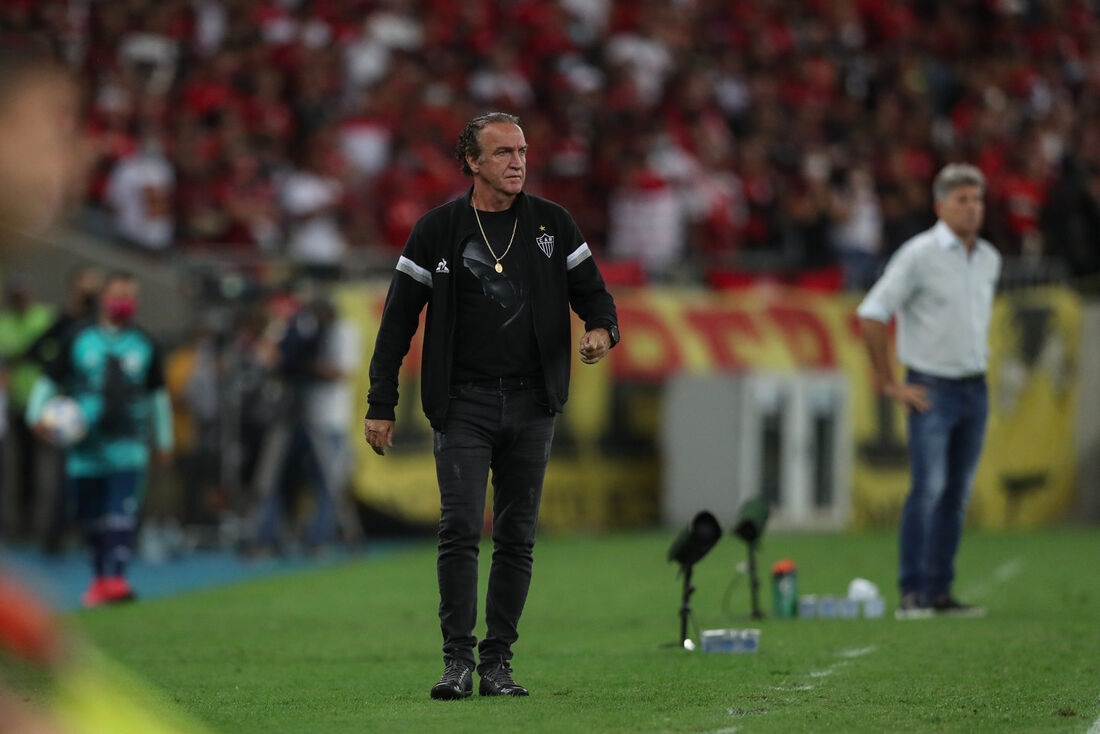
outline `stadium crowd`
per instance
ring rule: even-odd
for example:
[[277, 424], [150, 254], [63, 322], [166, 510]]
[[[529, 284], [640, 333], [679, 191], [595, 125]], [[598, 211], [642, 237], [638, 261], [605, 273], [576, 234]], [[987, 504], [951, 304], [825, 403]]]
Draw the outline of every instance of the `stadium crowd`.
[[608, 262], [636, 263], [638, 277], [654, 280], [694, 278], [751, 261], [808, 271], [840, 265], [850, 286], [865, 286], [893, 248], [931, 223], [930, 180], [945, 161], [973, 160], [989, 179], [987, 234], [1007, 256], [1061, 259], [1076, 276], [1100, 270], [1100, 21], [1095, 2], [1024, 0], [695, 0], [665, 1], [407, 0], [9, 0], [0, 7], [0, 25], [7, 34], [35, 34], [52, 42], [83, 76], [96, 157], [85, 203], [111, 212], [117, 236], [147, 249], [286, 255], [320, 270], [336, 268], [354, 247], [397, 253], [417, 216], [466, 188], [449, 151], [464, 119], [494, 107], [521, 115], [531, 150], [528, 188], [563, 203]]

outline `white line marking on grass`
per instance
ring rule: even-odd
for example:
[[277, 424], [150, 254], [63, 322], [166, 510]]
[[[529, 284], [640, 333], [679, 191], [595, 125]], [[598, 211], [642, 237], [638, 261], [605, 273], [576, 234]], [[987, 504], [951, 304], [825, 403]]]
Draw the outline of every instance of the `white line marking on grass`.
[[806, 685], [784, 686], [777, 686], [773, 687], [773, 690], [786, 692], [793, 691], [807, 691], [814, 690], [815, 686], [808, 684]]
[[1088, 730], [1087, 734], [1100, 734], [1100, 716], [1097, 719]]
[[1011, 580], [1022, 571], [1024, 564], [1022, 557], [1017, 556], [1001, 564], [995, 568], [990, 577], [971, 586], [966, 589], [964, 596], [971, 598], [980, 598], [986, 595], [995, 587]]
[[848, 649], [839, 651], [838, 655], [845, 658], [857, 658], [872, 653], [877, 649], [876, 646], [867, 646], [869, 647]]
[[[844, 658], [851, 659], [857, 658], [874, 652], [877, 648], [875, 645], [862, 648], [854, 648], [838, 651], [837, 655]], [[823, 670], [809, 672], [810, 677], [815, 678], [826, 677], [833, 674], [837, 669], [848, 664], [848, 660], [841, 660], [831, 665], [827, 668]]]
[[729, 727], [710, 731], [706, 734], [734, 734], [741, 729], [739, 727]]
[[808, 674], [814, 678], [826, 677], [833, 674], [837, 668], [842, 667], [847, 664], [844, 660], [839, 662], [835, 663], [824, 670], [818, 671], [812, 671]]

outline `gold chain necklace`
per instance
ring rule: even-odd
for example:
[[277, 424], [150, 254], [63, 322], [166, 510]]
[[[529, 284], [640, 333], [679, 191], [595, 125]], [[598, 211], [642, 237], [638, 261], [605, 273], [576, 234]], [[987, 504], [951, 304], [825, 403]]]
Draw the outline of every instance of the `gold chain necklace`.
[[507, 254], [513, 243], [516, 230], [518, 223], [518, 215], [516, 215], [510, 240], [506, 249], [498, 258], [491, 246], [481, 223], [477, 208], [471, 204], [474, 210], [476, 219], [480, 230], [486, 245], [496, 262], [494, 268], [497, 273], [503, 273], [503, 268], [500, 262]]

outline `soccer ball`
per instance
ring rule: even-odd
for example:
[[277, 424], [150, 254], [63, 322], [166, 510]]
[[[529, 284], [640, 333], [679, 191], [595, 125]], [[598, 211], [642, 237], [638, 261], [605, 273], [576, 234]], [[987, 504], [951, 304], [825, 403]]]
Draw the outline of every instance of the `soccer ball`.
[[41, 420], [46, 429], [50, 442], [60, 446], [70, 446], [78, 442], [86, 436], [88, 428], [86, 419], [78, 403], [71, 397], [60, 395], [52, 398], [46, 402], [41, 415]]

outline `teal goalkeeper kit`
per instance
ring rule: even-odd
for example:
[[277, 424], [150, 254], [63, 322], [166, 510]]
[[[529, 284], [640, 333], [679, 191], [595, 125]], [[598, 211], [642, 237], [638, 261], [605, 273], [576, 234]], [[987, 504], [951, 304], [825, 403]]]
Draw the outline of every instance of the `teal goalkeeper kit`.
[[162, 451], [170, 449], [172, 441], [171, 408], [164, 382], [161, 355], [154, 341], [143, 330], [129, 326], [118, 329], [91, 323], [72, 330], [55, 360], [48, 364], [32, 393], [27, 410], [28, 423], [36, 423], [46, 400], [61, 391], [77, 401], [89, 426], [88, 436], [67, 450], [67, 473], [72, 477], [101, 476], [127, 470], [143, 470], [148, 466], [150, 437]]

